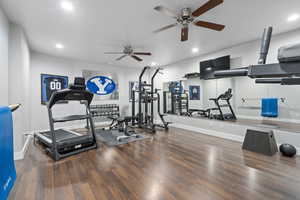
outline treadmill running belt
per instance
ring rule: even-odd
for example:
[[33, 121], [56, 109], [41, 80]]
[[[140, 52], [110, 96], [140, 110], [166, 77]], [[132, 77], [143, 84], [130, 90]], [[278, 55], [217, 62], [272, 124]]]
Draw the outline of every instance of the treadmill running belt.
[[[66, 130], [62, 129], [57, 129], [59, 130], [55, 130], [55, 133], [56, 141], [61, 141], [66, 139], [75, 138], [73, 137], [77, 137], [79, 136], [75, 134]], [[41, 134], [42, 134], [46, 137], [50, 139], [51, 139], [51, 132], [49, 131], [45, 131], [47, 132], [41, 132]]]

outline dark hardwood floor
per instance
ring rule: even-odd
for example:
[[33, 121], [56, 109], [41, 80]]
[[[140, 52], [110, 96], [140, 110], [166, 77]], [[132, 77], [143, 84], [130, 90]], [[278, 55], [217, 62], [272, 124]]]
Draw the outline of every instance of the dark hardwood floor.
[[241, 150], [240, 143], [178, 129], [173, 128], [167, 133], [159, 132], [151, 139], [128, 144], [121, 147], [109, 148], [102, 145], [99, 149], [77, 155], [58, 162], [54, 162], [35, 146], [31, 145], [25, 159], [17, 162], [18, 179], [9, 199], [24, 200], [67, 200], [71, 199], [82, 200], [126, 200], [190, 200], [247, 199], [251, 200], [272, 199], [300, 199], [300, 158], [286, 158], [279, 155], [269, 157]]

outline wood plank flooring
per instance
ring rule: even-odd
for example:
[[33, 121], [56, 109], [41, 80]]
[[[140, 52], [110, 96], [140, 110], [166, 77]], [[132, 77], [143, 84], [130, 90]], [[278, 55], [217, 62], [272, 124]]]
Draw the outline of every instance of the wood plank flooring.
[[230, 200], [239, 199], [253, 200], [260, 199], [300, 199], [300, 158], [286, 158], [279, 155], [269, 157], [241, 150], [241, 144], [231, 141], [179, 129], [171, 128], [168, 133], [159, 132], [151, 139], [124, 145], [120, 147], [110, 148], [103, 145], [98, 149], [83, 153], [55, 163], [37, 147], [32, 144], [24, 160], [17, 162], [18, 179], [9, 199], [24, 200], [115, 200], [210, 200], [226, 199]]

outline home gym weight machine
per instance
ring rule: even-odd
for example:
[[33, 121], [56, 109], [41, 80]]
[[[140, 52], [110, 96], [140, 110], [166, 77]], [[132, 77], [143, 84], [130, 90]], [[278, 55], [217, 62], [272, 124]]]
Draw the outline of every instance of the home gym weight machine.
[[123, 117], [107, 117], [112, 120], [112, 122], [109, 127], [110, 132], [111, 130], [111, 135], [114, 136], [115, 134], [113, 134], [115, 130], [118, 133], [123, 133], [120, 135], [121, 134], [116, 134], [115, 141], [116, 139], [118, 142], [122, 142], [127, 140], [131, 138], [143, 138], [143, 136], [139, 134], [138, 135], [135, 131], [129, 124], [132, 120], [132, 117], [130, 116], [127, 116]]
[[[162, 69], [160, 68], [156, 69], [154, 73], [151, 78], [151, 83], [147, 83], [146, 81], [143, 81], [144, 76], [146, 72], [146, 71], [152, 69], [148, 66], [144, 67], [139, 77], [138, 87], [138, 91], [132, 90], [132, 125], [137, 125], [138, 127], [143, 129], [152, 133], [156, 133], [156, 127], [161, 127], [167, 130], [168, 128], [169, 122], [166, 122], [163, 115], [160, 110], [160, 98], [159, 89], [155, 89], [154, 86], [154, 80], [157, 75]], [[162, 125], [154, 123], [154, 104], [155, 100], [157, 103], [157, 114], [158, 114], [161, 121], [162, 121]], [[137, 92], [138, 96], [138, 111], [137, 116], [135, 112], [136, 94]], [[149, 110], [149, 103], [150, 105], [150, 113]]]
[[[163, 102], [164, 113], [182, 115], [186, 115], [188, 114], [189, 106], [189, 96], [187, 91], [183, 89], [183, 86], [182, 81], [174, 81], [169, 83], [168, 90], [163, 92]], [[170, 110], [167, 109], [170, 107]]]
[[[167, 130], [170, 128], [168, 127], [171, 122], [167, 122], [164, 118], [166, 115], [161, 113], [161, 107], [160, 109], [161, 103], [161, 99], [160, 92], [159, 94], [160, 89], [154, 88], [154, 80], [157, 74], [160, 73], [161, 73], [162, 68], [157, 68], [151, 79], [151, 95], [153, 99], [157, 101], [157, 113], [162, 123], [163, 124], [156, 124], [155, 122], [155, 127], [162, 128], [166, 130]], [[154, 101], [151, 101], [151, 113], [153, 113], [154, 113]], [[152, 114], [151, 117], [151, 122], [154, 123], [154, 115]], [[156, 95], [156, 100], [154, 97], [154, 95]]]
[[143, 135], [139, 134], [131, 127], [129, 123], [131, 122], [132, 118], [131, 116], [120, 116], [120, 110], [119, 105], [115, 104], [102, 104], [100, 105], [95, 105], [91, 106], [91, 113], [93, 117], [95, 122], [107, 122], [111, 120], [110, 124], [108, 126], [96, 128], [95, 133], [97, 140], [102, 142], [109, 146], [116, 146], [125, 144], [139, 140], [142, 140], [148, 138]]

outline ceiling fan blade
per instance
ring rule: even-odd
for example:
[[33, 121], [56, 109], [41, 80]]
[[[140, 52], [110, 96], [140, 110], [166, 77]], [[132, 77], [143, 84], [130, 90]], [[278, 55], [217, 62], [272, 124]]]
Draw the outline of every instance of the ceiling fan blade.
[[209, 0], [209, 1], [193, 12], [192, 14], [194, 17], [198, 17], [209, 10], [214, 8], [220, 4], [223, 3], [223, 0]]
[[174, 27], [178, 25], [177, 23], [173, 24], [172, 24], [161, 28], [154, 31], [153, 32], [153, 33], [157, 33], [168, 29]]
[[140, 62], [143, 61], [142, 59], [137, 56], [133, 55], [131, 55], [131, 57]]
[[178, 16], [175, 11], [172, 10], [162, 6], [158, 6], [154, 8], [155, 10], [168, 16], [176, 19], [178, 18]]
[[132, 54], [138, 55], [142, 55], [149, 56], [153, 55], [149, 52], [135, 52]]
[[125, 54], [122, 52], [106, 52], [103, 54]]
[[126, 57], [128, 55], [124, 55], [120, 57], [115, 60], [118, 61]]
[[189, 32], [188, 26], [184, 26], [181, 31], [181, 41], [184, 42], [182, 41], [187, 41], [188, 39], [188, 30]]
[[225, 27], [225, 25], [218, 24], [204, 21], [198, 21], [194, 23], [196, 26], [204, 27], [210, 29], [218, 31], [222, 31]]

